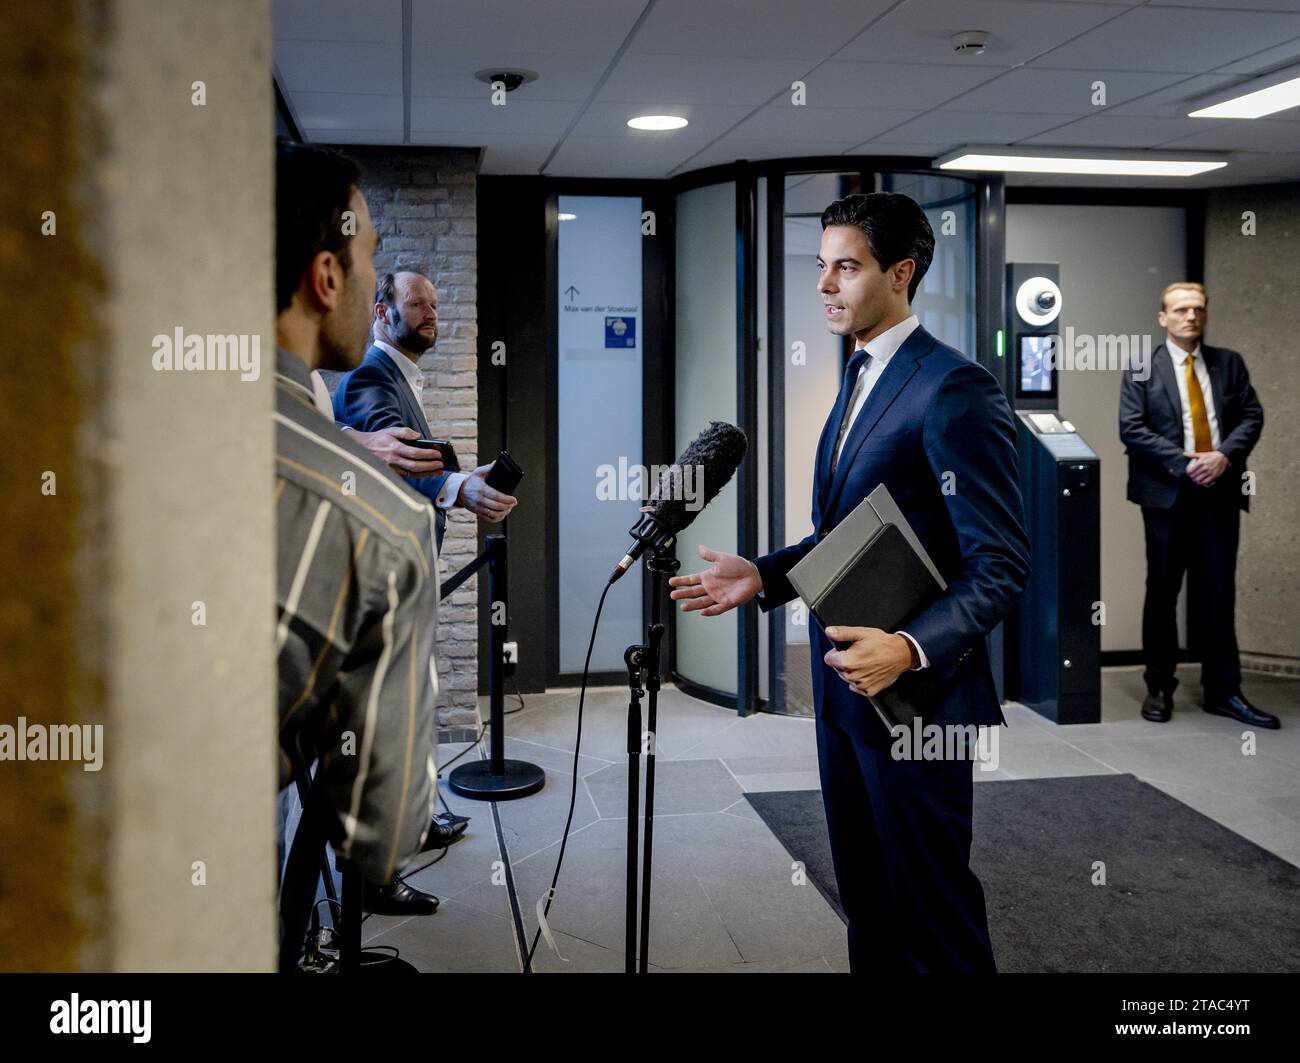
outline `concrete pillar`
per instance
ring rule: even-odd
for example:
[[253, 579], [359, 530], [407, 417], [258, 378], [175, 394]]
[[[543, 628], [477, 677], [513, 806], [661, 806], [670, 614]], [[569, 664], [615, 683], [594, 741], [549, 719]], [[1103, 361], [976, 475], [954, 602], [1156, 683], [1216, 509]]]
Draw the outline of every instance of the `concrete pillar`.
[[1244, 665], [1259, 669], [1300, 675], [1300, 642], [1295, 623], [1300, 613], [1300, 513], [1294, 497], [1300, 467], [1300, 389], [1296, 385], [1294, 338], [1300, 323], [1300, 191], [1291, 184], [1217, 189], [1209, 194], [1206, 214], [1205, 279], [1208, 291], [1207, 343], [1236, 349], [1242, 354], [1265, 412], [1264, 435], [1247, 463], [1256, 476], [1256, 495], [1242, 521], [1237, 584], [1237, 631]]
[[[0, 455], [7, 528], [0, 622], [0, 726], [101, 728], [100, 770], [83, 761], [0, 761], [0, 970], [270, 970], [275, 957], [275, 720], [272, 384], [274, 364], [273, 118], [269, 0], [238, 3], [49, 0], [12, 9], [0, 47], [0, 109], [9, 157], [0, 212], [0, 310], [9, 342], [0, 364], [8, 430]], [[176, 336], [235, 336], [261, 355], [256, 370], [157, 370], [162, 337]]]

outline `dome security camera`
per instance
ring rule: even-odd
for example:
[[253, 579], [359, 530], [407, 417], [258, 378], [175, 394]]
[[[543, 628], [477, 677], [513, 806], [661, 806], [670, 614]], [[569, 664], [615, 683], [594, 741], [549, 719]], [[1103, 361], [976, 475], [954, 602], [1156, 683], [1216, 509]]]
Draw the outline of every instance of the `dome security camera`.
[[488, 68], [475, 73], [476, 79], [491, 85], [500, 82], [507, 93], [512, 92], [523, 84], [536, 80], [539, 75], [534, 71], [519, 69]]
[[1016, 291], [1015, 305], [1018, 315], [1029, 325], [1040, 328], [1049, 324], [1057, 318], [1060, 312], [1061, 294], [1059, 287], [1049, 278], [1038, 276], [1025, 280]]

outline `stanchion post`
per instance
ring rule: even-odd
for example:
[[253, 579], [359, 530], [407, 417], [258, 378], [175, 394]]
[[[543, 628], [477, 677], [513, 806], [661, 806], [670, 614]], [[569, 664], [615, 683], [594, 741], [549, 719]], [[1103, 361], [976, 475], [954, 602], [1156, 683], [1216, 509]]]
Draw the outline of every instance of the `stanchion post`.
[[508, 800], [526, 797], [544, 787], [545, 775], [541, 768], [529, 762], [506, 759], [504, 747], [504, 647], [508, 614], [507, 549], [505, 535], [493, 534], [486, 537], [484, 553], [448, 582], [453, 589], [486, 560], [488, 571], [488, 644], [489, 759], [462, 764], [452, 771], [448, 779], [451, 790], [459, 795], [478, 800]]
[[494, 775], [504, 775], [504, 648], [506, 631], [508, 582], [506, 541], [504, 535], [494, 534], [486, 537], [486, 551], [488, 555], [489, 613], [489, 649], [488, 682], [490, 731], [490, 752], [491, 770]]

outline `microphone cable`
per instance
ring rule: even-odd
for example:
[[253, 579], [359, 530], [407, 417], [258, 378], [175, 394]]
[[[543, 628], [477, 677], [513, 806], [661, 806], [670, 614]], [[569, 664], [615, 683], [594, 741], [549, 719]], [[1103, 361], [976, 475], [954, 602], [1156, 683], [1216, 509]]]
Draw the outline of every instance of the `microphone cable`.
[[[562, 865], [575, 809], [585, 696], [588, 680], [590, 663], [601, 615], [607, 594], [615, 582], [612, 578], [605, 586], [598, 603], [584, 665], [578, 710], [578, 717], [573, 764], [570, 801], [562, 841], [547, 898], [542, 914], [543, 919], [549, 915]], [[540, 922], [525, 962], [524, 973], [532, 973], [532, 962], [542, 931]]]

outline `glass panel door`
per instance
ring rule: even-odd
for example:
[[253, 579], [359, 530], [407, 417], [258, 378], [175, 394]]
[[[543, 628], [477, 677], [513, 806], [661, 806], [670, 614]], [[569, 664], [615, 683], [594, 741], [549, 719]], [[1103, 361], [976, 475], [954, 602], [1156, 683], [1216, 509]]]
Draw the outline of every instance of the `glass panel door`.
[[[559, 672], [582, 672], [595, 607], [614, 564], [632, 542], [628, 535], [648, 487], [638, 470], [642, 462], [642, 200], [638, 197], [578, 196], [558, 196], [559, 213], [557, 286], [558, 330], [558, 392], [557, 519], [559, 562]], [[638, 575], [621, 580], [607, 598], [591, 663], [592, 673], [625, 671], [623, 655], [627, 645], [643, 642], [642, 582]]]

